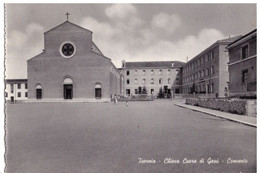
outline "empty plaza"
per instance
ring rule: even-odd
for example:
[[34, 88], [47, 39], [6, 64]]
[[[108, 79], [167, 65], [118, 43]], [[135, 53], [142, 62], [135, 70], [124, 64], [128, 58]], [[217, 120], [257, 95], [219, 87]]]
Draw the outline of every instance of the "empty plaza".
[[124, 102], [115, 103], [34, 103], [6, 104], [6, 157], [7, 171], [14, 173], [46, 172], [65, 173], [78, 172], [87, 173], [132, 173], [187, 172], [256, 172], [256, 128], [218, 118], [205, 114], [176, 106], [169, 100], [158, 100], [150, 102], [129, 102], [128, 108]]

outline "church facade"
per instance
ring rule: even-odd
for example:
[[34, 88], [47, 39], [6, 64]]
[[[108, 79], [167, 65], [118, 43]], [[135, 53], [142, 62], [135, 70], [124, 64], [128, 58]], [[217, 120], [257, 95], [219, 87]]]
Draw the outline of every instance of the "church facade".
[[95, 100], [109, 101], [112, 95], [119, 95], [121, 90], [120, 79], [120, 74], [118, 70], [114, 65], [111, 60], [102, 53], [92, 40], [92, 32], [68, 21], [65, 22], [44, 33], [44, 48], [43, 52], [27, 61], [28, 79], [28, 100], [58, 100], [56, 101], [64, 100], [77, 100], [81, 101], [88, 100]]

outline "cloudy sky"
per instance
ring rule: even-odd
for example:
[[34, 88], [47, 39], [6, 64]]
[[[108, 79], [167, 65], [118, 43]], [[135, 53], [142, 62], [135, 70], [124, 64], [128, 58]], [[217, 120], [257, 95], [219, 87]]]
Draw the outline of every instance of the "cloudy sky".
[[151, 4], [63, 4], [39, 4], [35, 5], [29, 4], [6, 4], [6, 29], [7, 35], [6, 74], [7, 78], [27, 78], [26, 65], [27, 60], [43, 51], [43, 32], [44, 32], [58, 25], [66, 20], [65, 12], [70, 12], [69, 20], [74, 23], [93, 31], [93, 40], [105, 55], [110, 58], [117, 67], [121, 67], [121, 60], [132, 61], [154, 61], [173, 60], [186, 61], [187, 57], [190, 59], [216, 41], [230, 36], [243, 35], [256, 28], [256, 4], [250, 4]]

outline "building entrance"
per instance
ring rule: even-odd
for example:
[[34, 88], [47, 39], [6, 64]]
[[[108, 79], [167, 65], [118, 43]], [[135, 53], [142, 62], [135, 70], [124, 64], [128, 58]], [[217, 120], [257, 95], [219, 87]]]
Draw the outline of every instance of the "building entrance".
[[36, 89], [36, 99], [42, 99], [42, 89]]
[[96, 84], [95, 89], [95, 98], [97, 99], [101, 99], [102, 94], [101, 85], [100, 84]]
[[71, 84], [64, 84], [64, 99], [72, 99], [73, 97], [73, 85]]

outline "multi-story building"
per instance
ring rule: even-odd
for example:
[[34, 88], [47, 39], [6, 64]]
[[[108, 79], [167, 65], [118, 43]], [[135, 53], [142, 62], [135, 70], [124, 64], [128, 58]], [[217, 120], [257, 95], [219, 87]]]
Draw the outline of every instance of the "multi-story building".
[[[118, 69], [121, 71], [123, 82], [123, 89], [121, 93], [126, 96], [138, 94], [140, 87], [145, 87], [148, 95], [152, 95], [157, 96], [159, 92], [160, 88], [168, 91], [166, 92], [171, 93], [171, 89], [174, 83], [179, 83], [175, 81], [180, 81], [180, 68], [185, 63], [177, 61], [165, 61], [143, 62], [128, 62], [122, 61], [122, 68]], [[179, 93], [181, 86], [175, 88], [175, 92]]]
[[256, 29], [236, 40], [228, 45], [227, 47], [229, 54], [229, 95], [232, 96], [256, 96], [256, 83], [257, 77], [256, 79], [257, 67], [256, 61], [257, 57], [256, 52], [257, 48], [256, 44], [257, 36], [257, 31]]
[[229, 80], [228, 67], [229, 58], [226, 50], [226, 46], [230, 43], [239, 38], [240, 37], [233, 37], [217, 41], [186, 63], [182, 68], [182, 90], [184, 94], [191, 94], [195, 93], [203, 95], [206, 97], [224, 97], [225, 93], [225, 89], [228, 85]]
[[26, 100], [28, 96], [27, 87], [27, 79], [8, 79], [6, 80], [5, 81], [5, 97], [6, 101], [10, 102], [14, 102], [19, 101]]

